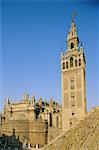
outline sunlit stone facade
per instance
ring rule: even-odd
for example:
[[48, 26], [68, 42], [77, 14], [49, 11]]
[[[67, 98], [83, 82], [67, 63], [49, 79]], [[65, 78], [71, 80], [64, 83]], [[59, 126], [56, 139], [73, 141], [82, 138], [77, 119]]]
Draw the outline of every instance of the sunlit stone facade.
[[52, 99], [51, 98], [49, 102], [41, 100], [41, 98], [37, 102], [34, 96], [30, 99], [28, 94], [25, 93], [21, 101], [16, 103], [11, 102], [10, 99], [7, 99], [4, 109], [4, 112], [1, 117], [1, 133], [3, 134], [10, 135], [13, 133], [13, 129], [15, 129], [15, 134], [17, 138], [19, 138], [23, 145], [27, 143], [28, 145], [28, 146], [36, 148], [37, 147], [41, 147], [45, 145], [61, 133], [61, 127], [62, 129], [61, 122], [61, 105], [60, 105]]
[[72, 20], [69, 33], [68, 34], [66, 42], [67, 44], [67, 49], [65, 53], [61, 53], [61, 72], [62, 90], [62, 130], [64, 131], [71, 127], [73, 125], [79, 120], [81, 119], [81, 117], [85, 115], [86, 111], [86, 74], [85, 67], [86, 61], [85, 63], [85, 58], [82, 45], [79, 47], [79, 39], [77, 33], [75, 22], [73, 17]]
[[[23, 144], [28, 144], [28, 147], [39, 148], [37, 147], [42, 147], [49, 143], [51, 141], [52, 141], [63, 132], [67, 131], [75, 125], [86, 114], [86, 74], [85, 67], [86, 63], [82, 43], [79, 47], [79, 39], [77, 33], [76, 26], [73, 17], [72, 20], [69, 33], [68, 34], [66, 42], [67, 42], [67, 49], [65, 53], [61, 53], [61, 71], [62, 93], [62, 106], [57, 102], [55, 102], [52, 98], [48, 101], [42, 100], [42, 98], [38, 99], [37, 101], [33, 95], [31, 99], [27, 93], [23, 94], [22, 100], [21, 100], [16, 103], [10, 101], [12, 100], [8, 99], [7, 100], [4, 107], [4, 111], [1, 115], [0, 133], [3, 134], [12, 135], [14, 129], [17, 139], [18, 137]], [[71, 136], [69, 136], [70, 140]]]
[[56, 139], [51, 142], [41, 150], [98, 150], [99, 148], [99, 106], [98, 106], [94, 108], [89, 112], [79, 121], [67, 131], [62, 133], [62, 134], [57, 137]]

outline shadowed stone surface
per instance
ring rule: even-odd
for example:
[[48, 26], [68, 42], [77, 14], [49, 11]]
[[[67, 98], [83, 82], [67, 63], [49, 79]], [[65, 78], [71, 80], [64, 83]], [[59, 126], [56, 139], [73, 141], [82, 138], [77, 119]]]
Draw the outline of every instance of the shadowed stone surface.
[[90, 112], [80, 121], [73, 127], [69, 130], [67, 132], [63, 133], [50, 143], [43, 149], [41, 150], [98, 150], [99, 148], [99, 107], [95, 107], [97, 108], [93, 108], [91, 112]]

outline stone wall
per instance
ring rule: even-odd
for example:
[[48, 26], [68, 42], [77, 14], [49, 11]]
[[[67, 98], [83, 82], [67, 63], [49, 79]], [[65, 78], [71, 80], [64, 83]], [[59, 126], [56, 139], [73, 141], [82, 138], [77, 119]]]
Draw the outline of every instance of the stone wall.
[[61, 134], [62, 130], [62, 128], [54, 127], [49, 127], [48, 134], [48, 143], [53, 140], [58, 136]]
[[47, 138], [48, 134], [48, 123], [47, 121], [37, 120], [33, 121], [23, 120], [15, 120], [14, 119], [4, 122], [2, 122], [2, 128], [1, 126], [2, 134], [5, 134], [9, 136], [13, 133], [13, 129], [15, 129], [15, 133], [16, 137], [20, 139], [20, 140], [23, 144], [25, 143], [29, 144], [30, 142], [30, 145], [35, 147], [37, 143], [38, 144], [41, 146], [45, 146], [43, 145], [47, 144], [48, 136]]
[[69, 130], [67, 132], [63, 133], [54, 140], [48, 144], [49, 145], [42, 149], [43, 150], [72, 150], [70, 149], [75, 150], [98, 150], [99, 148], [99, 107], [95, 107], [97, 108], [92, 109], [92, 111], [86, 115], [83, 119], [76, 124]]

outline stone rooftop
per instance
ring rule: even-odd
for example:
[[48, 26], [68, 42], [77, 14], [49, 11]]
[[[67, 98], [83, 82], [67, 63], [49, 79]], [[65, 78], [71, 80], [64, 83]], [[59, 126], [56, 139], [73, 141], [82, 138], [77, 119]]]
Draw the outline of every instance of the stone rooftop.
[[63, 133], [54, 140], [51, 142], [44, 148], [41, 150], [98, 150], [99, 148], [99, 106], [94, 108], [88, 113], [87, 113], [85, 117], [71, 128], [71, 129], [64, 133]]

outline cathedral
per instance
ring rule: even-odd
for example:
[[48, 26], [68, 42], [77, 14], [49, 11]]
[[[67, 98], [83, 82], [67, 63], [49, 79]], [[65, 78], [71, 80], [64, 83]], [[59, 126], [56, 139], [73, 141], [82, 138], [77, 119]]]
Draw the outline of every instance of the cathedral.
[[33, 95], [31, 99], [30, 99], [28, 94], [26, 93], [25, 93], [22, 98], [22, 100], [18, 103], [13, 103], [8, 99], [5, 105], [4, 109], [4, 113], [2, 114], [1, 121], [1, 133], [4, 134], [9, 135], [9, 136], [13, 133], [13, 129], [14, 131], [16, 136], [23, 144], [23, 145], [27, 144], [28, 146], [29, 147], [38, 148], [42, 147], [47, 144], [53, 139], [61, 133], [61, 127], [62, 129], [61, 121], [62, 123], [61, 116], [61, 105], [56, 102], [51, 98], [49, 102], [41, 100], [43, 99], [41, 97], [40, 100], [37, 101]]
[[30, 148], [35, 148], [37, 149], [43, 147], [49, 143], [62, 133], [66, 132], [70, 129], [86, 115], [86, 69], [85, 71], [86, 64], [83, 47], [81, 43], [79, 43], [79, 39], [74, 19], [73, 15], [72, 18], [70, 26], [70, 30], [68, 33], [66, 41], [67, 47], [66, 52], [62, 52], [60, 58], [61, 56], [61, 83], [62, 91], [61, 89], [62, 95], [62, 105], [55, 101], [51, 98], [48, 102], [40, 98], [40, 100], [36, 100], [35, 96], [29, 97], [30, 96], [26, 93], [25, 93], [20, 101], [21, 102], [15, 103], [10, 101], [8, 98], [4, 107], [4, 111], [1, 115], [0, 132], [0, 134], [5, 134], [10, 136], [13, 132], [13, 130], [14, 130], [16, 137], [23, 143], [23, 147], [26, 143], [29, 149]]

